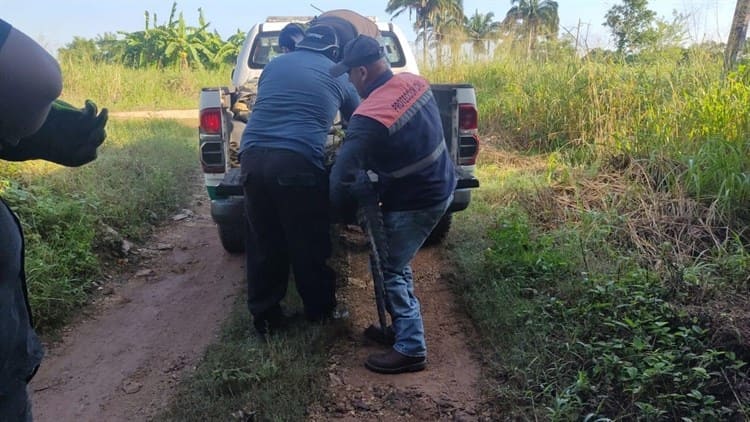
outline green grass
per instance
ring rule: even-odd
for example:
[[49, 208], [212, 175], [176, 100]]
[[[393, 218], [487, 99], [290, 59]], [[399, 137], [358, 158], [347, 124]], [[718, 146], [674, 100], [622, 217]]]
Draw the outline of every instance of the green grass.
[[[716, 340], [716, 328], [703, 314], [688, 312], [689, 306], [709, 291], [741, 294], [747, 289], [748, 251], [738, 243], [729, 243], [691, 264], [675, 269], [644, 266], [642, 257], [623, 238], [628, 219], [607, 207], [604, 195], [599, 208], [575, 207], [562, 213], [549, 190], [564, 185], [567, 192], [583, 189], [567, 182], [587, 177], [579, 171], [568, 169], [575, 177], [566, 177], [559, 167], [548, 178], [540, 178], [540, 159], [494, 160], [489, 150], [478, 166], [478, 176], [483, 183], [468, 210], [456, 216], [448, 247], [454, 252], [461, 276], [454, 287], [480, 332], [480, 342], [488, 358], [483, 390], [498, 417], [525, 420], [573, 420], [587, 418], [674, 420], [685, 416], [694, 420], [729, 420], [748, 416], [748, 397], [741, 387], [747, 380], [748, 352]], [[676, 281], [671, 270], [686, 275]], [[639, 207], [635, 196], [630, 206]], [[591, 193], [577, 192], [574, 197]]]
[[582, 59], [566, 54], [554, 54], [546, 60], [528, 60], [512, 55], [496, 55], [494, 62], [458, 64], [424, 72], [432, 82], [470, 82], [475, 86], [480, 113], [480, 131], [500, 136], [504, 144], [525, 151], [559, 152], [571, 164], [600, 165], [615, 156], [674, 163], [666, 171], [674, 174], [668, 182], [678, 189], [685, 189], [704, 204], [714, 204], [721, 222], [738, 228], [750, 221], [750, 159], [750, 117], [746, 111], [750, 106], [750, 72], [745, 65], [727, 77], [722, 77], [722, 58], [694, 48], [691, 52], [661, 51], [634, 63]]
[[169, 406], [156, 420], [173, 421], [239, 420], [240, 410], [249, 420], [268, 421], [282, 421], [305, 420], [310, 404], [324, 402], [328, 377], [325, 370], [328, 360], [328, 352], [336, 337], [341, 335], [341, 327], [334, 325], [314, 325], [303, 323], [286, 332], [269, 337], [266, 343], [252, 335], [252, 325], [244, 301], [238, 301], [229, 320], [225, 324], [221, 338], [216, 344], [210, 346], [195, 372], [182, 382]]
[[92, 289], [92, 283], [100, 281], [104, 262], [118, 256], [105, 234], [109, 227], [132, 241], [143, 240], [154, 224], [185, 204], [192, 190], [190, 181], [198, 175], [194, 129], [173, 121], [111, 121], [108, 126], [108, 138], [100, 149], [98, 160], [79, 168], [66, 168], [38, 161], [19, 163], [0, 163], [0, 193], [21, 219], [26, 241], [26, 268], [31, 303], [37, 328], [43, 331], [63, 325], [87, 300]]

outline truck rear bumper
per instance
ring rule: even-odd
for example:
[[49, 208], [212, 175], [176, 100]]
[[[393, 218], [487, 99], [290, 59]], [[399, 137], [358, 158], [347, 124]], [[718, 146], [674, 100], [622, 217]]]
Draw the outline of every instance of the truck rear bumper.
[[454, 192], [454, 197], [452, 202], [448, 209], [448, 212], [455, 212], [465, 210], [468, 206], [471, 200], [471, 189], [479, 187], [479, 181], [475, 178], [468, 178], [464, 179], [458, 179], [456, 189]]

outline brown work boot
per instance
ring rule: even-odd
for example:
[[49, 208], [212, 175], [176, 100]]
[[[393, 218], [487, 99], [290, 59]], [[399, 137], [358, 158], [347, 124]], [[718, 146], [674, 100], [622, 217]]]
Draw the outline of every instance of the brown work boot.
[[377, 373], [390, 374], [395, 374], [407, 372], [416, 372], [425, 369], [426, 365], [426, 357], [410, 357], [402, 354], [394, 349], [391, 349], [389, 352], [370, 355], [367, 359], [365, 363], [366, 368]]

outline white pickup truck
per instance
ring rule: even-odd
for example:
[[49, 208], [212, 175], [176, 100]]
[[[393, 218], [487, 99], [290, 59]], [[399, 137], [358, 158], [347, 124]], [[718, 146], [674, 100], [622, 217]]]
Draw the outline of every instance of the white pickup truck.
[[[305, 24], [311, 21], [313, 17], [269, 17], [266, 21], [255, 25], [248, 33], [232, 73], [232, 86], [203, 88], [200, 94], [199, 113], [200, 118], [199, 135], [200, 160], [204, 175], [205, 183], [211, 202], [211, 214], [218, 227], [219, 236], [224, 249], [231, 253], [240, 253], [244, 251], [244, 218], [243, 189], [239, 182], [240, 168], [238, 153], [241, 136], [255, 97], [255, 85], [265, 64], [281, 53], [278, 43], [278, 36], [282, 28], [291, 22]], [[432, 84], [432, 90], [440, 110], [446, 143], [458, 170], [459, 178], [453, 201], [448, 211], [428, 239], [428, 243], [436, 243], [442, 240], [450, 228], [452, 213], [467, 208], [471, 198], [470, 190], [479, 186], [478, 180], [474, 177], [475, 163], [479, 146], [477, 129], [478, 117], [474, 87], [469, 84]], [[394, 23], [374, 20], [380, 33], [380, 39], [394, 73], [406, 71], [419, 75], [416, 60], [402, 31]]]

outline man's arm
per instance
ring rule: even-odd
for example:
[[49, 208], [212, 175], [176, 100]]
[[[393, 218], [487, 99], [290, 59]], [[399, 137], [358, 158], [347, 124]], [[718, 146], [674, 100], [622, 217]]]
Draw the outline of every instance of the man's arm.
[[348, 123], [350, 120], [352, 115], [359, 104], [360, 100], [359, 96], [354, 86], [347, 81], [343, 81], [344, 93], [344, 99], [340, 108], [340, 112], [341, 116], [343, 122]]
[[388, 136], [387, 128], [373, 119], [356, 114], [352, 119], [347, 131], [342, 145], [337, 155], [331, 171], [329, 187], [329, 194], [331, 203], [334, 209], [349, 210], [356, 206], [357, 194], [356, 190], [358, 178], [365, 177], [364, 172], [369, 169], [368, 158], [370, 149], [376, 145], [378, 140]]
[[58, 63], [45, 49], [21, 32], [13, 28], [6, 22], [0, 20], [0, 31], [6, 34], [4, 43], [0, 44], [0, 105], [0, 141], [7, 145], [15, 144], [20, 138], [31, 135], [41, 127], [54, 99], [60, 95], [62, 88], [62, 77]]
[[97, 156], [97, 149], [107, 137], [105, 128], [108, 118], [107, 108], [98, 113], [97, 105], [87, 99], [84, 108], [80, 109], [56, 99], [42, 126], [37, 132], [30, 136], [22, 138], [16, 146], [7, 146], [0, 150], [0, 158], [11, 161], [23, 161], [33, 159], [41, 159], [72, 167], [80, 166], [94, 160]]
[[68, 166], [80, 166], [96, 158], [98, 148], [106, 137], [105, 127], [108, 116], [106, 108], [99, 112], [95, 104], [88, 100], [81, 110], [56, 99], [62, 90], [62, 79], [58, 63], [38, 44], [0, 19], [0, 89], [0, 160], [23, 161], [31, 159], [42, 159]]

